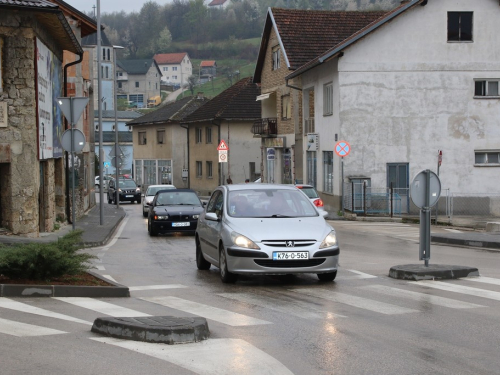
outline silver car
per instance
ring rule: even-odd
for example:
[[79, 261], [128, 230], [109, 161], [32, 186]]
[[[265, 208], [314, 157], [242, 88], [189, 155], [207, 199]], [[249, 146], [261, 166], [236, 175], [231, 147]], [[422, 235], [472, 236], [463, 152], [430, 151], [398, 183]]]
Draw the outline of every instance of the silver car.
[[148, 215], [149, 209], [149, 205], [153, 200], [156, 193], [157, 192], [161, 190], [173, 189], [177, 189], [174, 185], [168, 184], [163, 184], [161, 185], [150, 185], [142, 196], [143, 210], [143, 217], [147, 217]]
[[226, 283], [235, 282], [239, 274], [286, 274], [315, 273], [321, 281], [332, 281], [336, 278], [339, 255], [339, 248], [335, 231], [325, 220], [305, 194], [292, 185], [262, 184], [237, 184], [220, 186], [213, 192], [204, 212], [200, 215], [195, 236], [196, 246], [196, 262], [199, 270], [208, 270], [212, 264], [219, 268], [222, 282]]

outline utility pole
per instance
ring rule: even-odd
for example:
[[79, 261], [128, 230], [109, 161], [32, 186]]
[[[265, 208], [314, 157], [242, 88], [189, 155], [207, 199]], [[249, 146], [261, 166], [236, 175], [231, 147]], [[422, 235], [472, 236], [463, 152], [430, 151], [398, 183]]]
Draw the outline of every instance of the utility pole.
[[97, 99], [98, 110], [99, 141], [99, 176], [100, 186], [99, 190], [100, 218], [100, 225], [104, 225], [104, 180], [103, 171], [104, 161], [103, 140], [102, 117], [102, 108], [101, 99], [102, 93], [101, 60], [101, 34], [100, 11], [100, 0], [96, 0], [97, 4], [97, 66], [98, 88], [98, 101]]

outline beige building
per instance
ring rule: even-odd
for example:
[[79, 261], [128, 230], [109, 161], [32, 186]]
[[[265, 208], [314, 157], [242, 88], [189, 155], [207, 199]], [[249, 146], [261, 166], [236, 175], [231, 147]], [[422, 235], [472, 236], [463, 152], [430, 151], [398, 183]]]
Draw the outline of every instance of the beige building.
[[197, 109], [207, 101], [204, 97], [187, 97], [162, 107], [137, 119], [128, 122], [127, 125], [132, 129], [134, 178], [138, 184], [142, 185], [143, 191], [148, 185], [159, 184], [173, 184], [179, 188], [188, 188], [188, 155], [187, 132], [185, 127], [181, 127], [180, 122], [188, 115]]
[[189, 76], [193, 75], [192, 64], [189, 55], [185, 52], [178, 53], [156, 54], [153, 58], [158, 65], [162, 75], [161, 80], [165, 84], [183, 87], [188, 81]]
[[132, 106], [139, 108], [147, 108], [147, 100], [161, 95], [160, 87], [161, 79], [161, 72], [157, 64], [154, 59], [140, 59], [138, 60], [121, 60], [117, 61], [117, 99], [124, 99], [136, 104]]
[[[260, 94], [259, 87], [253, 83], [251, 77], [241, 80], [214, 98], [184, 119], [182, 123], [188, 127], [189, 181], [189, 187], [197, 191], [202, 195], [209, 195], [216, 187], [229, 181], [233, 183], [243, 183], [247, 178], [252, 179], [260, 176], [261, 152], [259, 138], [254, 138], [251, 132], [252, 127], [255, 121], [260, 118], [260, 103], [254, 99]], [[223, 139], [228, 148], [226, 156], [220, 159], [217, 148]]]

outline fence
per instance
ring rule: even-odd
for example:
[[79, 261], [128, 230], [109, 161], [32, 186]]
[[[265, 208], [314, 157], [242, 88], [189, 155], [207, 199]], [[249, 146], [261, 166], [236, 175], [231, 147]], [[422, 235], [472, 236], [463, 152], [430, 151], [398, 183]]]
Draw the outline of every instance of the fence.
[[[359, 182], [350, 182], [344, 184], [344, 198], [343, 196], [344, 209], [359, 215], [376, 215], [399, 216], [406, 214], [418, 216], [420, 209], [411, 202], [409, 189], [392, 188], [375, 188]], [[465, 217], [488, 218], [500, 218], [500, 194], [456, 193], [452, 192], [450, 188], [446, 188], [441, 190], [441, 197], [437, 203], [432, 209], [432, 216], [445, 216], [451, 224], [454, 217], [467, 216]]]

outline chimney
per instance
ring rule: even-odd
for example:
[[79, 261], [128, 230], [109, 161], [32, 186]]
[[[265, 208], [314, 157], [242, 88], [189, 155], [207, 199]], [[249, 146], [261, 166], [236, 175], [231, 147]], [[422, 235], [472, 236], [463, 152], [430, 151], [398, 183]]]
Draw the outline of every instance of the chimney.
[[204, 93], [202, 92], [198, 92], [197, 95], [197, 100], [203, 100], [204, 98]]

